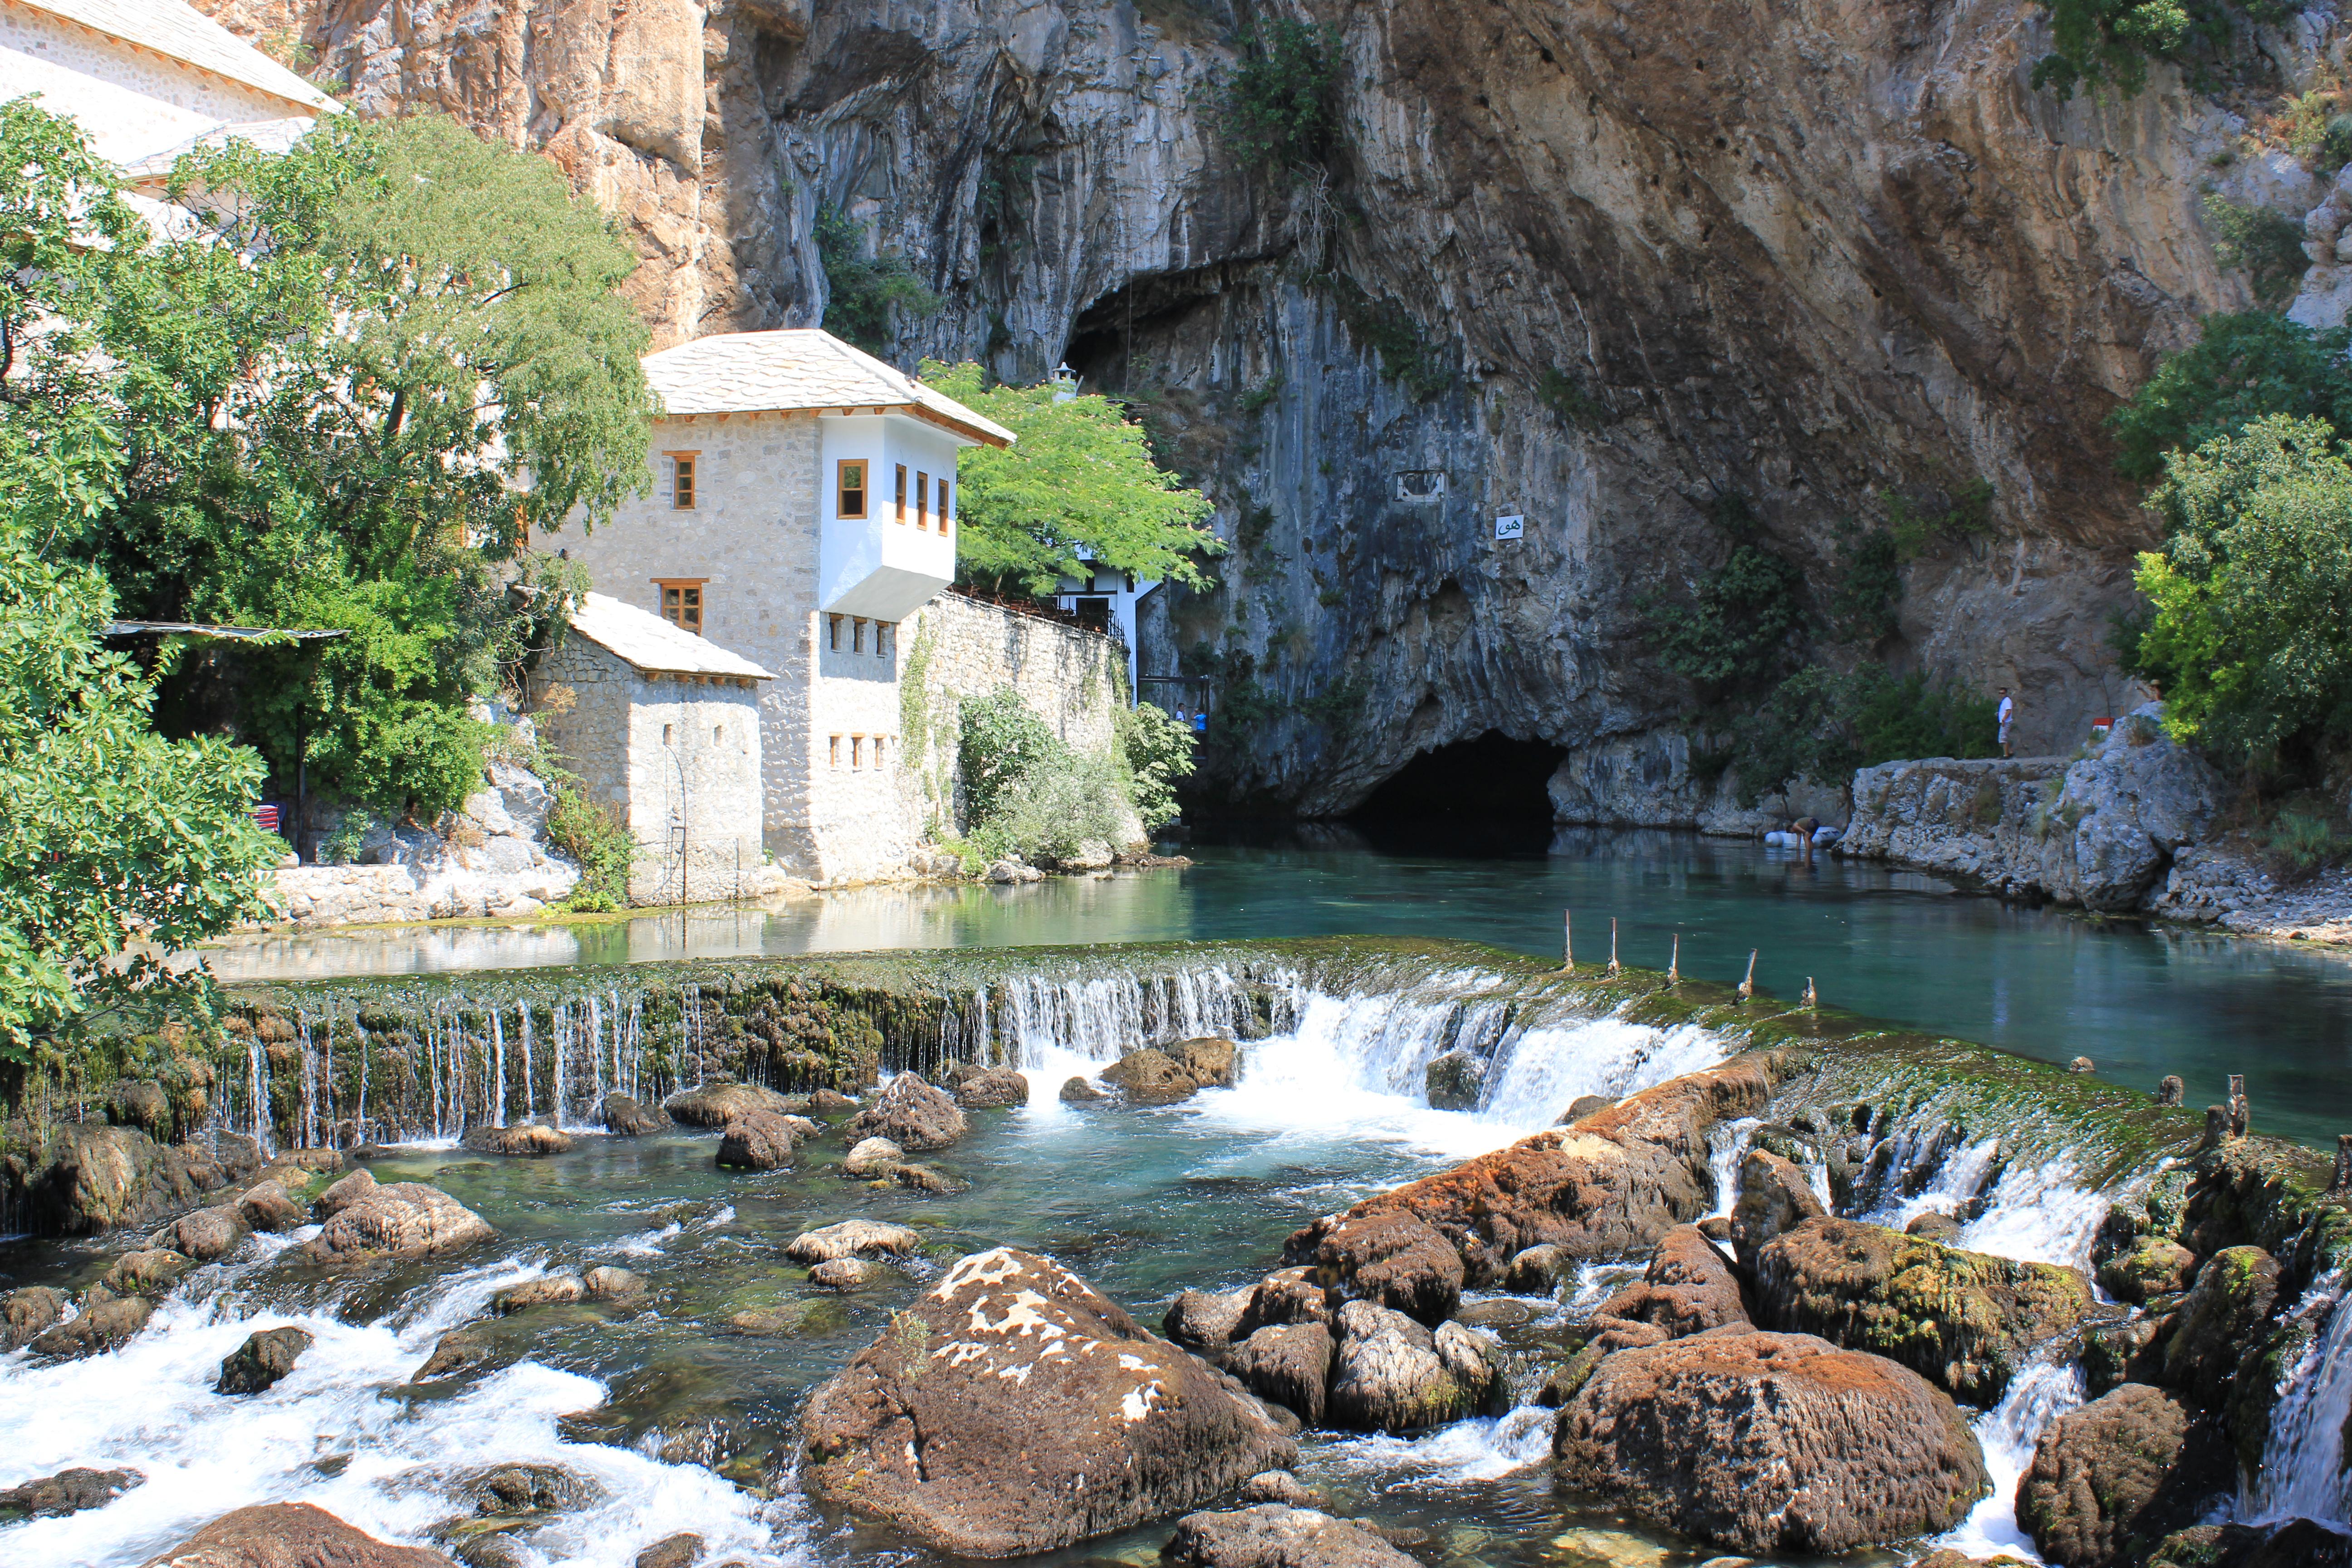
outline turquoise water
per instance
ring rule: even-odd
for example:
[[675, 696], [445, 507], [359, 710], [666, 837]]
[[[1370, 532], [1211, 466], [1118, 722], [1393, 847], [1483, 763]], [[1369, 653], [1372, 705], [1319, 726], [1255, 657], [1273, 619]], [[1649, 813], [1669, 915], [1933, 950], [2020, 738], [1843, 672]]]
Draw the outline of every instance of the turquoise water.
[[226, 976], [256, 978], [627, 963], [664, 959], [901, 948], [1368, 933], [1468, 938], [1546, 954], [1559, 952], [1562, 909], [1574, 910], [1580, 958], [1605, 962], [1612, 917], [1625, 962], [1663, 966], [1677, 936], [1685, 973], [1732, 981], [1756, 949], [1759, 986], [1793, 996], [1812, 978], [1825, 1002], [1892, 1021], [2062, 1063], [2086, 1055], [2107, 1080], [2144, 1089], [2178, 1072], [2194, 1105], [2221, 1100], [2229, 1073], [2246, 1074], [2257, 1128], [2328, 1149], [2352, 1124], [2352, 954], [2148, 922], [2101, 920], [2004, 902], [1919, 873], [1683, 834], [1572, 830], [1519, 848], [1451, 855], [1394, 852], [1342, 829], [1307, 830], [1266, 842], [1190, 845], [1192, 868], [1003, 888], [975, 886], [856, 889], [780, 904], [576, 927], [426, 929], [255, 940], [221, 951], [215, 963]]

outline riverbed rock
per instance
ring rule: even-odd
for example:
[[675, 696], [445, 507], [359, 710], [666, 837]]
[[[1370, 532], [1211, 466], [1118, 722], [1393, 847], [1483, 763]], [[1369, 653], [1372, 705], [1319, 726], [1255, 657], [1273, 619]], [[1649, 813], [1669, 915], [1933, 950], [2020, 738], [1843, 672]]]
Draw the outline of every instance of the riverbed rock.
[[282, 1182], [274, 1179], [261, 1181], [247, 1190], [237, 1200], [236, 1214], [244, 1225], [253, 1231], [280, 1233], [301, 1227], [308, 1216]]
[[1230, 1087], [1234, 1083], [1237, 1068], [1237, 1048], [1234, 1041], [1213, 1037], [1190, 1038], [1167, 1047], [1165, 1052], [1182, 1072], [1202, 1087]]
[[641, 1300], [648, 1294], [650, 1287], [645, 1277], [625, 1268], [606, 1265], [590, 1268], [581, 1278], [588, 1300], [625, 1305]]
[[2352, 1536], [2310, 1519], [2294, 1519], [2279, 1525], [2194, 1525], [2175, 1532], [2156, 1545], [2148, 1568], [2352, 1568]]
[[795, 1131], [782, 1116], [772, 1112], [750, 1111], [725, 1124], [714, 1162], [721, 1168], [762, 1172], [783, 1169], [791, 1164], [796, 1143]]
[[1243, 1338], [1265, 1325], [1330, 1321], [1338, 1311], [1331, 1289], [1324, 1284], [1318, 1269], [1302, 1266], [1278, 1269], [1263, 1277], [1257, 1284], [1248, 1289], [1243, 1316], [1234, 1331]]
[[881, 1266], [861, 1258], [846, 1257], [834, 1258], [818, 1263], [809, 1270], [809, 1282], [817, 1288], [844, 1292], [856, 1291], [884, 1278], [885, 1271]]
[[26, 1518], [58, 1517], [105, 1506], [125, 1492], [143, 1483], [145, 1478], [140, 1471], [129, 1468], [108, 1470], [76, 1467], [0, 1490], [0, 1523]]
[[274, 1503], [244, 1507], [219, 1517], [174, 1547], [147, 1561], [142, 1568], [457, 1568], [452, 1560], [437, 1552], [381, 1542], [312, 1504]]
[[1011, 1068], [993, 1068], [964, 1076], [954, 1087], [953, 1097], [958, 1105], [966, 1109], [978, 1109], [1023, 1106], [1028, 1103], [1029, 1088], [1026, 1077]]
[[1743, 1268], [1754, 1269], [1759, 1251], [1774, 1238], [1828, 1213], [1800, 1166], [1786, 1157], [1760, 1149], [1750, 1149], [1738, 1168], [1739, 1193], [1731, 1215], [1730, 1233], [1735, 1254]]
[[1101, 1080], [1117, 1088], [1128, 1103], [1152, 1106], [1179, 1102], [1197, 1093], [1201, 1085], [1166, 1052], [1149, 1047], [1127, 1053], [1099, 1074]]
[[784, 1249], [785, 1256], [800, 1263], [812, 1265], [862, 1253], [877, 1253], [889, 1256], [908, 1256], [918, 1249], [920, 1235], [908, 1226], [855, 1217], [800, 1234]]
[[150, 1238], [150, 1245], [168, 1247], [201, 1262], [211, 1262], [232, 1253], [248, 1232], [240, 1206], [217, 1205], [189, 1212]]
[[2192, 1447], [2212, 1450], [2213, 1444], [2192, 1444], [2193, 1413], [2177, 1394], [2132, 1383], [2062, 1416], [2041, 1434], [2032, 1465], [2021, 1481], [2016, 1499], [2016, 1517], [2046, 1560], [2074, 1568], [2120, 1568], [2143, 1563], [2164, 1536], [2195, 1522], [2210, 1493], [2229, 1486], [2227, 1465], [2197, 1462]]
[[0, 1352], [13, 1352], [27, 1344], [63, 1319], [68, 1299], [61, 1292], [47, 1287], [24, 1287], [9, 1293], [0, 1306]]
[[116, 1351], [142, 1330], [155, 1310], [155, 1303], [144, 1296], [117, 1297], [100, 1285], [86, 1292], [77, 1316], [50, 1327], [31, 1341], [29, 1349], [37, 1355], [64, 1360]]
[[2054, 1265], [2023, 1262], [1946, 1247], [1882, 1226], [1831, 1217], [1809, 1220], [1760, 1249], [1752, 1280], [1757, 1323], [1770, 1330], [1816, 1335], [1843, 1348], [1891, 1357], [1969, 1405], [1993, 1405], [2040, 1344], [2075, 1327], [2094, 1305], [2089, 1281], [2078, 1271]]
[[314, 1336], [308, 1331], [291, 1325], [256, 1332], [222, 1362], [215, 1390], [222, 1394], [239, 1395], [265, 1393], [292, 1371], [301, 1354], [314, 1342]]
[[663, 1109], [674, 1121], [707, 1129], [722, 1129], [730, 1121], [755, 1111], [784, 1115], [794, 1109], [786, 1096], [761, 1085], [725, 1081], [674, 1093], [663, 1101]]
[[1320, 1321], [1264, 1326], [1230, 1348], [1221, 1363], [1256, 1395], [1289, 1409], [1308, 1427], [1322, 1424], [1337, 1348], [1330, 1330]]
[[500, 1290], [492, 1298], [492, 1310], [502, 1316], [544, 1306], [570, 1304], [584, 1300], [588, 1294], [586, 1283], [579, 1275], [566, 1272], [542, 1276]]
[[850, 1175], [866, 1177], [887, 1174], [888, 1168], [903, 1161], [905, 1152], [899, 1145], [885, 1138], [870, 1137], [862, 1140], [850, 1149], [845, 1160], [845, 1169]]
[[1608, 1349], [1654, 1343], [1749, 1321], [1738, 1274], [1694, 1226], [1670, 1230], [1654, 1252], [1641, 1281], [1612, 1296], [1594, 1311], [1592, 1325]]
[[1956, 1525], [1990, 1488], [1979, 1443], [1952, 1399], [1907, 1369], [1882, 1358], [1844, 1351], [1810, 1335], [1749, 1331], [1731, 1327], [1603, 1357], [1557, 1419], [1554, 1468], [1562, 1487], [1601, 1496], [1643, 1521], [1742, 1552], [1828, 1554], [1936, 1533]]
[[705, 1542], [700, 1535], [690, 1532], [679, 1532], [650, 1544], [638, 1552], [634, 1560], [634, 1568], [692, 1568], [702, 1560], [706, 1551]]
[[1253, 1296], [1253, 1287], [1230, 1291], [1212, 1292], [1188, 1289], [1180, 1293], [1162, 1318], [1162, 1331], [1171, 1341], [1214, 1360], [1229, 1347]]
[[1963, 1228], [1959, 1222], [1950, 1215], [1930, 1210], [1914, 1216], [1904, 1227], [1906, 1234], [1924, 1239], [1947, 1244], [1955, 1244]]
[[1328, 1408], [1332, 1424], [1360, 1429], [1401, 1433], [1420, 1430], [1486, 1412], [1501, 1390], [1501, 1357], [1485, 1339], [1457, 1323], [1446, 1321], [1433, 1331], [1404, 1313], [1360, 1300], [1343, 1305], [1338, 1318], [1339, 1340], [1330, 1382]]
[[1433, 1058], [1424, 1069], [1424, 1091], [1427, 1103], [1433, 1109], [1451, 1110], [1472, 1110], [1477, 1109], [1486, 1083], [1486, 1065], [1467, 1052], [1455, 1049]]
[[1512, 1257], [1496, 1282], [1505, 1289], [1520, 1294], [1548, 1294], [1566, 1274], [1576, 1267], [1576, 1259], [1567, 1249], [1553, 1243], [1523, 1249]]
[[1653, 1247], [1666, 1231], [1706, 1214], [1715, 1201], [1706, 1134], [1720, 1121], [1759, 1111], [1785, 1069], [1781, 1053], [1759, 1050], [1658, 1085], [1569, 1127], [1553, 1127], [1444, 1172], [1384, 1193], [1295, 1233], [1285, 1245], [1286, 1263], [1315, 1261], [1323, 1234], [1342, 1222], [1379, 1213], [1410, 1214], [1440, 1233], [1461, 1257], [1466, 1284], [1483, 1286], [1499, 1278], [1521, 1251], [1554, 1244], [1571, 1260], [1636, 1254]]
[[104, 1276], [104, 1284], [118, 1296], [153, 1295], [165, 1291], [176, 1280], [196, 1266], [194, 1260], [175, 1251], [159, 1248], [142, 1248], [121, 1256]]
[[510, 1518], [572, 1510], [598, 1502], [607, 1495], [604, 1487], [592, 1477], [564, 1466], [532, 1463], [511, 1463], [492, 1466], [462, 1474], [457, 1479], [454, 1490], [471, 1504], [478, 1517]]
[[887, 1139], [909, 1152], [922, 1152], [949, 1147], [960, 1140], [967, 1131], [964, 1114], [952, 1098], [913, 1072], [903, 1072], [895, 1077], [873, 1104], [861, 1110], [845, 1124], [845, 1135], [854, 1142], [874, 1135]]
[[1292, 1471], [1275, 1468], [1245, 1479], [1235, 1490], [1235, 1498], [1243, 1504], [1276, 1503], [1290, 1507], [1323, 1510], [1327, 1505], [1323, 1494], [1306, 1485]]
[[152, 1225], [196, 1203], [207, 1190], [250, 1172], [252, 1164], [221, 1163], [202, 1147], [163, 1146], [136, 1127], [70, 1121], [47, 1127], [34, 1145], [0, 1160], [0, 1178], [13, 1187], [21, 1222], [34, 1232], [87, 1236], [122, 1226]]
[[1619, 1097], [1595, 1094], [1576, 1097], [1556, 1121], [1557, 1125], [1573, 1125], [1611, 1108], [1619, 1103]]
[[1175, 1533], [1160, 1552], [1163, 1563], [1197, 1568], [1420, 1568], [1418, 1562], [1365, 1525], [1305, 1508], [1267, 1502], [1234, 1510], [1187, 1514], [1178, 1521]]
[[1328, 1279], [1336, 1279], [1344, 1297], [1373, 1301], [1408, 1314], [1429, 1325], [1444, 1321], [1457, 1306], [1465, 1279], [1463, 1259], [1448, 1238], [1410, 1211], [1351, 1212], [1316, 1223], [1312, 1251], [1300, 1257], [1294, 1247], [1286, 1247], [1286, 1263], [1314, 1266]]
[[2164, 1382], [2202, 1405], [2219, 1405], [2230, 1394], [2239, 1369], [2277, 1302], [2281, 1270], [2275, 1258], [2258, 1247], [2229, 1247], [2212, 1256], [2198, 1271], [2196, 1281], [2179, 1309], [2179, 1321], [2166, 1348]]
[[674, 1124], [667, 1112], [646, 1107], [631, 1096], [614, 1092], [606, 1095], [599, 1107], [598, 1120], [611, 1133], [623, 1136], [645, 1136], [668, 1130]]
[[453, 1376], [486, 1364], [500, 1352], [498, 1338], [485, 1324], [468, 1324], [448, 1331], [441, 1336], [428, 1358], [411, 1375], [411, 1382], [423, 1383]]
[[320, 1235], [296, 1248], [296, 1256], [309, 1262], [340, 1264], [377, 1258], [412, 1258], [448, 1255], [496, 1236], [489, 1224], [439, 1189], [422, 1183], [379, 1184], [362, 1168], [338, 1181], [321, 1195], [318, 1205], [326, 1217]]
[[1064, 1103], [1087, 1103], [1104, 1100], [1108, 1097], [1084, 1076], [1074, 1076], [1065, 1080], [1058, 1093], [1058, 1097]]
[[1185, 1509], [1266, 1468], [1287, 1464], [1296, 1449], [1266, 1409], [1179, 1348], [1148, 1333], [1122, 1309], [1055, 1262], [1014, 1249], [998, 1248], [963, 1258], [808, 1402], [802, 1423], [804, 1481], [819, 1500], [887, 1522], [932, 1547], [963, 1555], [993, 1557], [1043, 1552]]
[[857, 1101], [850, 1096], [830, 1088], [821, 1088], [811, 1092], [808, 1098], [808, 1113], [819, 1117], [835, 1117], [850, 1113], [857, 1108]]
[[2136, 1306], [2151, 1299], [2187, 1290], [2194, 1281], [2199, 1268], [2196, 1255], [2169, 1237], [2148, 1235], [2140, 1238], [2128, 1249], [2102, 1263], [2097, 1273], [2098, 1283], [2117, 1300]]
[[478, 1126], [467, 1130], [459, 1142], [468, 1152], [506, 1156], [539, 1157], [568, 1152], [574, 1147], [572, 1138], [551, 1125], [538, 1122], [524, 1122], [505, 1127]]

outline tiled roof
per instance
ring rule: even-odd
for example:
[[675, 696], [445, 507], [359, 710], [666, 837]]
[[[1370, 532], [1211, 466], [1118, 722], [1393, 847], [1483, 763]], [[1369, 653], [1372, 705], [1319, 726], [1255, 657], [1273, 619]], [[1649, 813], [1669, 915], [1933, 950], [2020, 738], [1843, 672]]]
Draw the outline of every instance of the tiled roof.
[[245, 122], [225, 122], [151, 156], [122, 166], [121, 174], [131, 184], [159, 184], [167, 181], [180, 157], [200, 148], [216, 150], [233, 142], [245, 142], [262, 153], [282, 154], [289, 151], [316, 125], [315, 116], [299, 116], [276, 120]]
[[643, 672], [709, 675], [751, 679], [773, 679], [773, 673], [651, 613], [600, 594], [589, 593], [569, 618], [571, 629], [612, 652]]
[[913, 407], [991, 445], [1008, 445], [1015, 438], [1012, 432], [889, 365], [819, 329], [796, 329], [706, 336], [649, 355], [643, 362], [649, 383], [672, 416], [862, 407]]
[[8, 0], [236, 81], [320, 113], [340, 110], [333, 100], [293, 72], [180, 0]]

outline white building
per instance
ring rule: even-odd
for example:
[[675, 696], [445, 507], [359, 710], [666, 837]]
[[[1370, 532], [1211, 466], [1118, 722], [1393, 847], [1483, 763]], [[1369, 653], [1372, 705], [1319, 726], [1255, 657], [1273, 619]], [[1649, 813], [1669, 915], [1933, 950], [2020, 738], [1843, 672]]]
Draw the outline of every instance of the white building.
[[665, 405], [648, 450], [656, 488], [592, 535], [564, 540], [570, 556], [587, 564], [597, 588], [776, 672], [761, 695], [765, 847], [779, 866], [816, 881], [897, 875], [944, 803], [919, 773], [920, 756], [901, 757], [908, 709], [900, 685], [914, 643], [905, 626], [954, 578], [958, 452], [977, 444], [1009, 445], [1010, 431], [820, 330], [719, 334], [648, 355], [645, 371]]
[[331, 97], [180, 0], [0, 0], [0, 102], [37, 94], [41, 108], [76, 120], [99, 155], [128, 170], [211, 139], [239, 132], [274, 151], [290, 144], [322, 113], [341, 111]]
[[1137, 618], [1141, 602], [1160, 586], [1160, 580], [1138, 577], [1093, 562], [1082, 547], [1076, 552], [1089, 566], [1086, 576], [1062, 576], [1057, 583], [1057, 605], [1062, 610], [1074, 614], [1081, 626], [1107, 632], [1122, 645], [1128, 667], [1128, 688], [1130, 694], [1139, 692]]

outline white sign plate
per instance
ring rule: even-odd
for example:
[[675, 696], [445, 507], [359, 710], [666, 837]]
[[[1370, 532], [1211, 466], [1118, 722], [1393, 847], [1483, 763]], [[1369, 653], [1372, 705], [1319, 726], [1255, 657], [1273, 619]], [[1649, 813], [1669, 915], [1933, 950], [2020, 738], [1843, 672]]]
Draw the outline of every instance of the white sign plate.
[[1495, 523], [1495, 539], [1499, 540], [1517, 540], [1523, 536], [1524, 518], [1519, 513], [1496, 516]]

